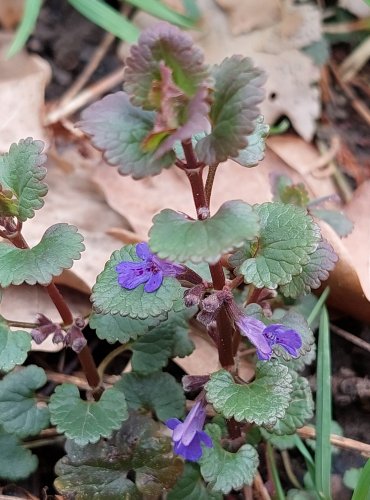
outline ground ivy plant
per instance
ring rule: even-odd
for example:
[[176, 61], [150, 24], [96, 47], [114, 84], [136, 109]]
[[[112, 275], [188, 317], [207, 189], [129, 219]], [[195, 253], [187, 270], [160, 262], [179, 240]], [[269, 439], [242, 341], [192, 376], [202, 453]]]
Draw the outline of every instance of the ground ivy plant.
[[[120, 174], [139, 179], [160, 174], [163, 169], [176, 168], [189, 180], [189, 194], [194, 200], [194, 213], [186, 214], [169, 207], [154, 216], [148, 242], [126, 245], [114, 252], [96, 281], [91, 298], [92, 310], [88, 323], [101, 341], [123, 344], [111, 356], [130, 350], [132, 371], [123, 373], [112, 387], [103, 383], [83, 333], [87, 319], [75, 318], [52, 280], [79, 258], [84, 246], [77, 228], [57, 221], [31, 249], [22, 235], [22, 225], [42, 207], [47, 190], [43, 143], [28, 138], [12, 145], [8, 153], [0, 157], [0, 235], [0, 286], [43, 284], [61, 315], [61, 323], [53, 322], [40, 311], [31, 331], [15, 328], [16, 322], [0, 317], [0, 370], [4, 375], [0, 382], [0, 478], [14, 480], [26, 477], [37, 468], [37, 459], [21, 442], [51, 425], [66, 438], [66, 456], [57, 463], [55, 488], [66, 497], [111, 499], [157, 497], [167, 491], [168, 499], [216, 499], [253, 483], [259, 465], [260, 439], [272, 442], [292, 434], [313, 417], [313, 402], [308, 382], [299, 372], [315, 358], [314, 336], [304, 317], [291, 305], [322, 283], [336, 264], [336, 255], [307, 209], [302, 189], [279, 182], [274, 201], [252, 206], [243, 200], [226, 201], [214, 214], [209, 209], [214, 176], [229, 174], [227, 165], [217, 166], [231, 157], [243, 168], [256, 167], [264, 154], [264, 140], [269, 130], [259, 113], [265, 77], [249, 58], [235, 55], [210, 68], [187, 34], [163, 22], [144, 32], [126, 60], [124, 90], [107, 96], [84, 111], [78, 125]], [[32, 364], [20, 369], [31, 348], [31, 339], [40, 344], [48, 337], [76, 352], [90, 389], [81, 393], [79, 388], [69, 382], [58, 385], [50, 397], [41, 397], [39, 390], [48, 380], [43, 369]], [[206, 375], [186, 374], [181, 383], [166, 368], [170, 358], [190, 356], [195, 347], [189, 335], [189, 320], [197, 331], [209, 336], [218, 351], [220, 369]], [[246, 381], [239, 372], [240, 360], [247, 355], [255, 373]]]

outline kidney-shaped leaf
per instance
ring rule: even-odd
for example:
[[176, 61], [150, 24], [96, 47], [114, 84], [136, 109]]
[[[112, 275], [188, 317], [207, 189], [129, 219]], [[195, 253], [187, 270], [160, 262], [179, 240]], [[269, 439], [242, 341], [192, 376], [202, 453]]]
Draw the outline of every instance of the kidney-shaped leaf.
[[19, 249], [7, 243], [0, 242], [0, 286], [5, 288], [11, 284], [18, 285], [25, 282], [31, 285], [38, 283], [44, 285], [49, 284], [54, 276], [60, 275], [64, 269], [68, 269], [72, 267], [73, 261], [79, 259], [81, 254], [85, 247], [82, 242], [83, 238], [77, 231], [77, 227], [64, 223], [56, 224], [47, 229], [41, 240], [35, 247], [28, 249]]
[[259, 462], [257, 452], [254, 447], [249, 444], [242, 445], [236, 453], [232, 453], [224, 449], [220, 443], [221, 435], [221, 430], [219, 426], [215, 424], [208, 424], [205, 431], [212, 437], [213, 447], [209, 448], [203, 447], [203, 454], [200, 463], [202, 476], [210, 485], [212, 491], [221, 492], [226, 495], [233, 489], [237, 490], [241, 489], [244, 485], [251, 485], [255, 476]]
[[279, 364], [270, 362], [266, 363], [260, 362], [257, 366], [256, 377], [254, 381], [248, 384], [239, 384], [235, 383], [231, 374], [225, 370], [221, 370], [212, 374], [210, 380], [205, 387], [207, 395], [207, 400], [214, 406], [215, 410], [222, 414], [226, 418], [233, 418], [239, 422], [253, 422], [259, 425], [274, 425], [278, 419], [283, 417], [289, 405], [293, 388], [292, 383], [292, 378], [289, 374], [288, 368]]
[[247, 203], [239, 200], [233, 200], [223, 204], [213, 217], [203, 220], [191, 220], [181, 213], [168, 209], [163, 210], [153, 218], [153, 226], [149, 232], [150, 239], [149, 244], [151, 248], [159, 257], [177, 262], [185, 262], [190, 261], [195, 263], [203, 261], [214, 263], [225, 253], [242, 245], [244, 241], [255, 238], [259, 231], [258, 217]]
[[43, 166], [46, 161], [46, 155], [42, 153], [44, 146], [43, 142], [29, 138], [20, 140], [18, 144], [11, 144], [8, 154], [0, 155], [0, 184], [5, 188], [11, 190], [17, 200], [14, 206], [16, 211], [15, 215], [22, 221], [33, 217], [35, 210], [40, 209], [44, 203], [43, 198], [46, 194], [48, 190], [47, 186], [43, 181], [46, 174], [46, 168]]
[[107, 437], [111, 435], [112, 431], [120, 428], [122, 422], [128, 418], [127, 407], [126, 401], [122, 393], [114, 389], [106, 389], [99, 401], [85, 401], [81, 400], [77, 387], [71, 384], [63, 384], [57, 387], [53, 395], [51, 396], [49, 406], [51, 422], [56, 425], [59, 432], [63, 432], [68, 438], [72, 439], [78, 444], [83, 446], [89, 443], [96, 443], [102, 437]]
[[6, 432], [15, 434], [21, 438], [37, 434], [49, 425], [49, 412], [47, 407], [38, 404], [35, 395], [35, 390], [43, 386], [47, 380], [44, 370], [34, 365], [31, 365], [19, 371], [10, 373], [0, 381], [0, 423]]
[[302, 272], [302, 266], [308, 262], [312, 253], [316, 250], [320, 239], [320, 230], [305, 209], [288, 204], [277, 202], [271, 203], [269, 202], [253, 207], [260, 218], [261, 229], [258, 244], [254, 252], [248, 256], [239, 269], [240, 273], [244, 275], [246, 282], [252, 283], [259, 288], [275, 288], [280, 284], [290, 283], [292, 276]]
[[1, 451], [0, 456], [0, 478], [3, 479], [14, 481], [27, 478], [30, 474], [36, 470], [38, 463], [37, 457], [31, 453], [29, 449], [24, 448], [18, 438], [13, 434], [6, 433], [0, 426], [0, 447]]

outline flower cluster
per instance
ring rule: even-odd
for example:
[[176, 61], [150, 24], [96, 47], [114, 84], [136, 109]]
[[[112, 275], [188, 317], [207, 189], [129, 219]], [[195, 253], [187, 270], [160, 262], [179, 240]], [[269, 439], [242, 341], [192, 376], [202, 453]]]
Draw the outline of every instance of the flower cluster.
[[174, 445], [174, 452], [189, 461], [196, 461], [200, 459], [202, 455], [202, 451], [201, 442], [208, 447], [213, 447], [212, 438], [202, 430], [206, 419], [206, 414], [203, 403], [202, 401], [197, 401], [187, 416], [184, 422], [182, 422], [176, 418], [172, 418], [166, 421], [167, 427], [173, 431], [172, 438]]
[[175, 277], [183, 273], [185, 269], [182, 265], [172, 263], [159, 258], [151, 252], [147, 243], [143, 242], [136, 245], [136, 253], [141, 261], [125, 261], [121, 262], [115, 267], [118, 274], [118, 282], [121, 287], [132, 290], [145, 282], [144, 291], [150, 293], [156, 291], [162, 284], [164, 277]]

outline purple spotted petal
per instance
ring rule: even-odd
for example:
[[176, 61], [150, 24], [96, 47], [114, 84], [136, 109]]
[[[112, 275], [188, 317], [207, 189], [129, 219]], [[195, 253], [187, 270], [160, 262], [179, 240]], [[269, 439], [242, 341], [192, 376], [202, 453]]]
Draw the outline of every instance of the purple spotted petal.
[[118, 282], [122, 287], [130, 290], [135, 288], [141, 284], [147, 282], [150, 277], [149, 273], [139, 270], [129, 270], [125, 272], [119, 272], [118, 277]]
[[302, 340], [299, 334], [295, 330], [286, 327], [280, 324], [273, 324], [266, 327], [264, 331], [264, 335], [267, 341], [271, 347], [274, 345], [281, 345], [291, 356], [295, 357], [299, 356], [299, 350], [302, 346]]
[[156, 291], [161, 285], [163, 281], [163, 275], [161, 271], [157, 271], [159, 272], [152, 272], [145, 286], [144, 287], [144, 291], [150, 293]]
[[139, 272], [140, 270], [145, 271], [148, 265], [144, 262], [138, 262], [124, 261], [119, 263], [116, 267], [116, 271], [120, 273], [124, 273], [132, 271], [137, 271]]
[[175, 277], [184, 272], [185, 270], [184, 266], [183, 266], [179, 264], [172, 263], [168, 261], [160, 259], [154, 255], [153, 260], [153, 261], [158, 268], [162, 271], [164, 276], [168, 276]]
[[138, 243], [136, 246], [136, 253], [139, 258], [143, 260], [146, 260], [150, 259], [153, 255], [149, 248], [148, 244], [145, 242], [141, 242], [143, 243]]
[[246, 336], [250, 341], [256, 348], [258, 352], [267, 357], [266, 359], [270, 359], [272, 351], [271, 347], [266, 339], [263, 334], [265, 327], [264, 323], [259, 320], [249, 316], [240, 315], [236, 321], [236, 324], [238, 327], [242, 336]]

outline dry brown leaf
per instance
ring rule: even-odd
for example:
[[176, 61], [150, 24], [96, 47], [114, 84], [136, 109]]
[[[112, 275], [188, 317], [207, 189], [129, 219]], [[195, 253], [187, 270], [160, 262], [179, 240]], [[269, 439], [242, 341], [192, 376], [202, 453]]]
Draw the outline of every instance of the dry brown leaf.
[[[37, 313], [42, 313], [55, 322], [60, 322], [61, 318], [44, 287], [40, 286], [21, 285], [19, 286], [11, 286], [3, 290], [2, 300], [0, 304], [0, 314], [9, 320], [35, 323]], [[67, 288], [62, 289], [63, 296], [70, 307], [75, 317], [84, 317], [91, 311], [91, 305], [88, 296]], [[32, 341], [32, 350], [50, 352], [56, 352], [62, 349], [62, 344], [53, 344], [50, 337], [39, 346]]]
[[24, 5], [24, 0], [0, 0], [0, 23], [6, 30], [10, 30], [14, 28], [18, 23], [21, 19], [23, 15]]
[[22, 51], [7, 61], [4, 57], [11, 39], [11, 35], [0, 34], [0, 152], [7, 151], [12, 143], [17, 142], [22, 138], [31, 137], [46, 141], [46, 133], [42, 123], [44, 106], [44, 90], [51, 76], [51, 70], [49, 65], [46, 61], [35, 55], [30, 55]]
[[49, 226], [59, 222], [67, 222], [76, 226], [84, 237], [85, 250], [80, 260], [74, 262], [73, 271], [67, 271], [57, 278], [56, 282], [76, 288], [85, 293], [89, 293], [99, 274], [113, 251], [121, 246], [116, 239], [106, 233], [112, 226], [123, 227], [128, 226], [122, 217], [109, 208], [96, 186], [90, 179], [93, 167], [89, 167], [87, 162], [75, 150], [68, 150], [63, 155], [64, 162], [68, 161], [72, 167], [69, 173], [62, 169], [54, 162], [49, 162], [46, 181], [50, 189], [45, 200], [45, 207], [37, 212], [34, 218], [25, 223], [23, 232], [30, 245], [36, 244]]

